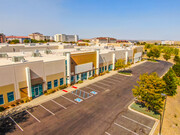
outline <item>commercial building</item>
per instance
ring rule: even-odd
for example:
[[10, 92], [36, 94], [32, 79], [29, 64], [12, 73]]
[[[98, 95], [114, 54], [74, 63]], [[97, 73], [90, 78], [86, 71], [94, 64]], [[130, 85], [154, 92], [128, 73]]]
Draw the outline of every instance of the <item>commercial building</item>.
[[54, 40], [57, 42], [77, 42], [79, 39], [78, 35], [71, 35], [61, 34], [57, 34], [55, 35], [54, 36]]
[[[81, 80], [85, 80], [94, 75], [98, 75], [103, 72], [110, 71], [115, 69], [115, 62], [119, 59], [124, 59], [126, 64], [128, 62], [134, 63], [141, 60], [142, 54], [142, 47], [132, 47], [124, 48], [118, 47], [114, 48], [108, 47], [86, 46], [82, 47], [69, 45], [46, 45], [37, 45], [33, 46], [27, 45], [23, 47], [22, 44], [20, 49], [19, 46], [14, 45], [10, 46], [3, 46], [0, 50], [1, 54], [0, 55], [0, 106], [7, 106], [11, 104], [15, 101], [20, 99], [27, 98], [33, 99], [43, 94], [46, 90], [53, 89], [65, 84], [69, 86]], [[12, 48], [13, 48], [17, 51], [15, 53]]]
[[96, 44], [109, 43], [116, 43], [117, 40], [115, 38], [105, 37], [99, 37], [91, 39], [91, 43], [92, 42]]
[[161, 41], [161, 44], [166, 45], [164, 44], [170, 45], [174, 45], [175, 42], [173, 41], [168, 40], [165, 40]]
[[44, 40], [44, 35], [38, 32], [34, 32], [36, 33], [29, 34], [29, 38], [31, 39], [38, 40]]
[[29, 40], [30, 43], [31, 39], [29, 37], [25, 36], [6, 36], [6, 40], [9, 41], [15, 40], [19, 40], [19, 43], [24, 43], [25, 38], [26, 39]]
[[4, 34], [2, 33], [0, 33], [0, 43], [5, 43], [6, 42], [6, 38]]

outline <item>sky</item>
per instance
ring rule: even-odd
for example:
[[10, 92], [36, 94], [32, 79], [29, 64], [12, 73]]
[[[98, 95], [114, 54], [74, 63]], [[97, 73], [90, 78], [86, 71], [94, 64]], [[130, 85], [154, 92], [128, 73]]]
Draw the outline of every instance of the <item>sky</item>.
[[180, 0], [0, 0], [0, 33], [2, 32], [7, 36], [11, 35], [20, 36], [27, 36], [31, 33], [35, 32], [39, 32], [45, 35], [53, 36], [55, 34], [78, 34], [80, 38], [90, 38], [106, 36], [110, 37], [114, 37], [118, 39], [141, 40], [180, 40]]

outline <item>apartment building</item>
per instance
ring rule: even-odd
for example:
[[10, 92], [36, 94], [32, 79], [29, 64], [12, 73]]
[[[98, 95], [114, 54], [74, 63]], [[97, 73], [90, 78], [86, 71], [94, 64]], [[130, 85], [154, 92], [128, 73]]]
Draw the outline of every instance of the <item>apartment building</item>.
[[92, 42], [96, 44], [109, 43], [116, 43], [117, 40], [115, 38], [105, 37], [99, 37], [91, 39], [91, 43]]
[[[54, 48], [49, 49], [48, 45], [41, 45], [45, 49], [39, 49], [39, 46], [29, 46], [29, 48], [24, 48], [23, 51], [14, 47], [18, 52], [2, 52], [0, 47], [0, 77], [0, 106], [7, 106], [18, 100], [25, 98], [33, 99], [37, 97], [42, 95], [46, 90], [53, 89], [65, 84], [69, 86], [81, 80], [86, 80], [90, 77], [94, 75], [98, 75], [103, 72], [110, 71], [115, 69], [115, 62], [119, 59], [124, 59], [126, 64], [128, 62], [134, 63], [141, 60], [143, 47], [133, 47], [125, 48], [117, 47], [113, 49], [109, 47], [85, 46], [81, 47], [77, 46], [66, 49], [67, 48], [60, 49], [59, 46], [61, 45], [54, 45]], [[8, 50], [6, 47], [4, 46], [3, 50]]]
[[24, 43], [25, 38], [26, 39], [30, 41], [32, 40], [28, 37], [26, 36], [6, 36], [6, 40], [9, 41], [15, 40], [19, 40], [19, 43]]
[[6, 38], [4, 34], [2, 33], [0, 33], [0, 43], [5, 43], [6, 42]]
[[54, 40], [57, 42], [77, 42], [79, 39], [78, 35], [71, 35], [61, 34], [57, 34], [55, 35], [54, 36]]

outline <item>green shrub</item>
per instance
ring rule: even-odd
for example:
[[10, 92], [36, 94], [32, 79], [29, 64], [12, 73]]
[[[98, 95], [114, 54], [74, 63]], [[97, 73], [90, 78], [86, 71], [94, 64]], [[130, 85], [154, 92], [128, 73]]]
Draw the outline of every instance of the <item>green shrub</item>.
[[47, 90], [47, 94], [50, 94], [55, 92], [55, 90], [53, 89], [49, 89], [51, 90]]
[[180, 77], [180, 63], [173, 65], [173, 67], [172, 67], [177, 77]]
[[92, 77], [87, 78], [90, 80], [94, 79], [93, 75]]
[[17, 100], [15, 104], [18, 105], [20, 104]]
[[22, 101], [21, 99], [20, 103], [24, 103], [23, 99]]
[[63, 89], [67, 88], [67, 85], [65, 83], [63, 86], [62, 84], [59, 88], [60, 90]]
[[109, 73], [108, 69], [106, 72], [107, 73]]
[[23, 99], [24, 103], [26, 103], [30, 101], [28, 98], [24, 98], [26, 99]]
[[15, 104], [11, 104], [11, 107], [15, 107]]
[[0, 112], [4, 111], [6, 109], [4, 107], [0, 106]]
[[76, 83], [80, 84], [84, 82], [83, 81], [81, 80]]

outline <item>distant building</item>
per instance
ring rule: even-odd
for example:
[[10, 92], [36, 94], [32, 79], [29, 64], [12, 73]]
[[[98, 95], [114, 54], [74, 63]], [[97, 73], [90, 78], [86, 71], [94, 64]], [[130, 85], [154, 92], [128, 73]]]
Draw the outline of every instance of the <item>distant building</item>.
[[60, 42], [58, 41], [63, 42], [77, 42], [79, 39], [78, 35], [72, 35], [60, 34], [56, 34], [55, 36], [54, 34], [54, 39], [56, 42]]
[[6, 38], [4, 34], [2, 33], [0, 33], [0, 43], [5, 43], [6, 42]]
[[116, 43], [118, 41], [114, 38], [106, 37], [96, 37], [98, 38], [94, 38], [90, 41], [97, 44], [100, 43]]
[[167, 40], [163, 40], [162, 42], [161, 40], [161, 44], [163, 44], [174, 45], [174, 41]]
[[43, 34], [42, 34], [38, 32], [30, 34], [29, 33], [29, 38], [32, 39], [40, 41], [38, 40], [44, 40], [45, 39]]
[[24, 43], [25, 38], [26, 39], [30, 41], [32, 40], [28, 37], [26, 36], [6, 36], [6, 40], [9, 41], [15, 40], [19, 40], [19, 43]]

